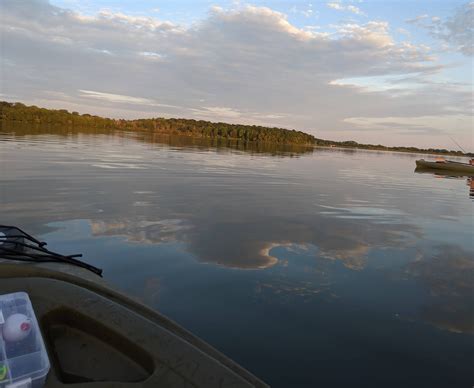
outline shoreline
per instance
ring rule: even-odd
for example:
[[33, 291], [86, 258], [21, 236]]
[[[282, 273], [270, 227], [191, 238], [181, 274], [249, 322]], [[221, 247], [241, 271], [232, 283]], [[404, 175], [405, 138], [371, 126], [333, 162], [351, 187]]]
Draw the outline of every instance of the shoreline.
[[3, 126], [13, 125], [40, 126], [57, 126], [81, 130], [118, 130], [134, 132], [142, 132], [155, 134], [184, 136], [192, 138], [242, 142], [244, 143], [267, 144], [273, 146], [279, 146], [333, 148], [353, 150], [381, 151], [473, 158], [474, 152], [457, 151], [444, 148], [422, 148], [407, 146], [388, 146], [359, 143], [355, 141], [335, 141], [318, 138], [312, 134], [298, 130], [257, 125], [232, 124], [223, 122], [178, 118], [162, 118], [136, 119], [130, 120], [109, 118], [69, 111], [65, 109], [51, 109], [28, 106], [19, 102], [0, 101], [0, 123], [3, 131]]
[[[79, 131], [82, 129], [88, 129], [115, 131], [138, 134], [143, 133], [152, 134], [167, 137], [173, 136], [183, 138], [207, 141], [216, 141], [223, 142], [227, 141], [245, 144], [264, 145], [276, 147], [294, 147], [302, 149], [321, 149], [328, 150], [351, 151], [389, 152], [393, 153], [406, 154], [431, 155], [469, 159], [474, 157], [474, 153], [456, 153], [456, 151], [443, 152], [439, 152], [420, 149], [414, 150], [406, 150], [390, 149], [390, 147], [383, 149], [371, 148], [371, 144], [366, 147], [362, 146], [322, 145], [315, 144], [287, 143], [264, 141], [252, 141], [234, 137], [208, 136], [197, 136], [192, 134], [180, 133], [177, 131], [172, 131], [168, 132], [159, 130], [150, 130], [142, 128], [133, 129], [131, 128], [92, 128], [81, 126], [77, 126], [69, 124], [51, 123], [36, 123], [22, 122], [11, 120], [4, 120], [0, 119], [0, 123], [25, 126], [44, 127], [49, 128], [59, 126], [73, 130]], [[0, 131], [3, 132], [3, 127]]]
[[434, 155], [438, 156], [460, 158], [465, 158], [469, 159], [474, 157], [474, 153], [465, 153], [461, 155], [457, 154], [444, 153], [424, 151], [423, 150], [415, 151], [409, 151], [386, 149], [375, 149], [360, 147], [350, 147], [336, 146], [330, 147], [332, 146], [323, 146], [315, 145], [312, 147], [322, 149], [346, 151], [359, 151], [382, 152], [386, 152], [404, 154], [430, 155]]

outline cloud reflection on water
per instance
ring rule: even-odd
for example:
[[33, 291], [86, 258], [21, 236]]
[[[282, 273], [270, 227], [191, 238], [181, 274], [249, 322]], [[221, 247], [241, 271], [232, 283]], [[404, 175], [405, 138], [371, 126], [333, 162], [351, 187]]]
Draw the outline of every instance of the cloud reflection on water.
[[[1, 154], [6, 167], [2, 174], [2, 216], [5, 222], [19, 225], [35, 234], [42, 234], [59, 227], [51, 224], [56, 221], [89, 220], [91, 237], [123, 237], [121, 244], [152, 245], [158, 254], [166, 244], [179, 244], [194, 260], [221, 268], [250, 269], [258, 275], [278, 276], [271, 281], [262, 278], [255, 283], [255, 290], [272, 290], [281, 295], [300, 295], [307, 299], [334, 294], [334, 286], [323, 273], [333, 273], [337, 265], [359, 277], [351, 287], [365, 287], [363, 276], [375, 262], [381, 270], [417, 283], [432, 294], [419, 308], [421, 319], [442, 328], [457, 331], [472, 331], [472, 309], [472, 287], [467, 283], [473, 272], [472, 253], [458, 224], [467, 223], [464, 211], [448, 180], [439, 191], [426, 180], [412, 176], [412, 156], [368, 153], [339, 153], [335, 151], [304, 151], [270, 148], [251, 149], [248, 145], [230, 149], [224, 144], [206, 144], [202, 140], [165, 138], [146, 134], [84, 135], [45, 136], [33, 134], [9, 138]], [[150, 304], [160, 296], [162, 278], [146, 272], [138, 274], [144, 289], [139, 295], [151, 295]], [[291, 264], [304, 259], [303, 272], [311, 278], [284, 277], [294, 269]], [[382, 168], [385, 162], [392, 171], [394, 163], [400, 163], [408, 172], [387, 176]], [[433, 205], [428, 201], [416, 202], [428, 193], [439, 203]], [[282, 254], [282, 250], [295, 254], [291, 262]], [[433, 248], [433, 240], [438, 246], [446, 237], [453, 242]], [[101, 162], [117, 168], [96, 168]], [[352, 170], [347, 165], [348, 154], [351, 158]]]

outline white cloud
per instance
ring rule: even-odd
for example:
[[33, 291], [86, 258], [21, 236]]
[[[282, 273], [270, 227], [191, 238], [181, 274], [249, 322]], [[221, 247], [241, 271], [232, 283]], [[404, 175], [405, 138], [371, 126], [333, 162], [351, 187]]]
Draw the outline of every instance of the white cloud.
[[412, 34], [409, 31], [403, 28], [398, 28], [397, 31], [398, 32], [401, 34], [406, 36], [408, 37]]
[[326, 3], [327, 7], [340, 11], [345, 11], [353, 13], [357, 15], [360, 15], [367, 16], [361, 9], [353, 5], [344, 5], [338, 2], [328, 2], [330, 3]]
[[151, 60], [162, 60], [164, 59], [164, 55], [159, 53], [147, 51], [143, 52], [140, 52], [139, 55], [141, 55]]
[[458, 51], [467, 56], [472, 56], [474, 53], [474, 0], [459, 7], [453, 15], [444, 20], [437, 16], [429, 17], [429, 15], [421, 15], [413, 19], [406, 20], [407, 23], [413, 24], [428, 31], [431, 36], [440, 40], [444, 43], [443, 50]]
[[[264, 7], [244, 6], [228, 9], [214, 7], [206, 18], [188, 27], [149, 17], [138, 17], [107, 11], [91, 16], [55, 7], [43, 1], [20, 2], [11, 0], [2, 0], [0, 31], [2, 38], [1, 94], [38, 105], [71, 107], [76, 111], [123, 117], [138, 117], [171, 116], [290, 127], [319, 134], [349, 131], [357, 141], [359, 126], [345, 119], [356, 117], [423, 117], [454, 114], [449, 108], [454, 105], [465, 113], [470, 111], [472, 98], [467, 91], [447, 85], [430, 84], [424, 81], [444, 70], [428, 47], [407, 42], [399, 44], [391, 33], [388, 22], [371, 20], [366, 23], [345, 23], [328, 30], [320, 27], [300, 28], [290, 23], [285, 14]], [[367, 84], [377, 84], [380, 77], [416, 78], [410, 83], [400, 83], [392, 87], [372, 88], [346, 80], [365, 78]], [[382, 127], [378, 135], [387, 133], [388, 128]]]
[[[432, 139], [434, 147], [452, 149], [453, 145], [452, 141], [450, 137], [454, 136], [459, 143], [464, 145], [468, 144], [472, 144], [472, 116], [462, 114], [458, 115], [452, 115], [438, 116], [400, 117], [353, 117], [345, 119], [344, 121], [354, 125], [362, 131], [373, 131], [376, 133], [382, 129], [393, 136], [420, 138], [428, 136]], [[406, 144], [418, 145], [422, 147], [426, 147], [423, 143], [416, 139]]]
[[345, 38], [348, 38], [362, 43], [363, 42], [372, 46], [381, 48], [383, 47], [394, 46], [394, 42], [392, 37], [389, 33], [389, 26], [387, 22], [377, 21], [371, 21], [364, 25], [354, 24], [345, 24], [337, 26], [337, 32]]
[[290, 13], [296, 14], [300, 14], [307, 18], [313, 17], [317, 17], [319, 16], [319, 12], [313, 10], [313, 5], [311, 4], [307, 4], [307, 6], [303, 9], [296, 6], [292, 6], [290, 9]]
[[175, 108], [179, 108], [178, 106], [166, 104], [161, 104], [151, 99], [135, 97], [117, 94], [107, 93], [95, 91], [85, 90], [79, 89], [81, 97], [91, 98], [105, 101], [115, 103], [121, 103], [139, 105], [147, 105], [157, 107]]
[[79, 90], [82, 96], [108, 101], [116, 103], [127, 103], [144, 105], [148, 105], [152, 104], [152, 101], [148, 99], [128, 96], [109, 93], [105, 93], [101, 92], [85, 90]]
[[240, 118], [242, 115], [240, 111], [227, 107], [212, 106], [210, 107], [192, 108], [191, 110], [196, 113], [198, 117], [209, 119], [231, 119]]
[[365, 13], [361, 11], [358, 7], [350, 5], [349, 4], [346, 8], [348, 11], [358, 15], [365, 15]]
[[327, 3], [326, 5], [330, 8], [338, 10], [343, 10], [345, 9], [344, 6], [343, 6], [339, 3]]
[[411, 24], [416, 24], [425, 19], [429, 18], [429, 15], [425, 14], [421, 14], [423, 15], [419, 15], [414, 18], [410, 19], [408, 19], [404, 22]]
[[421, 132], [433, 135], [444, 134], [445, 136], [455, 129], [464, 135], [469, 134], [472, 128], [472, 120], [469, 116], [463, 115], [447, 115], [442, 117], [436, 116], [402, 117], [353, 117], [345, 119], [346, 122], [352, 123], [364, 130], [378, 130], [384, 128], [393, 130], [395, 128], [399, 134], [417, 134]]

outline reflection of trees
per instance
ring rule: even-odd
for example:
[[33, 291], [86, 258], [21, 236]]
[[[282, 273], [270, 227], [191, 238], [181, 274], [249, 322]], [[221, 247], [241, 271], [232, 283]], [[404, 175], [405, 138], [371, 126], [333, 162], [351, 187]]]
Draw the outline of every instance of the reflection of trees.
[[313, 153], [314, 148], [305, 146], [289, 144], [282, 144], [259, 142], [249, 142], [240, 140], [219, 138], [211, 139], [172, 135], [165, 135], [158, 133], [149, 133], [144, 132], [138, 133], [133, 136], [138, 140], [153, 144], [163, 144], [172, 147], [178, 147], [184, 150], [200, 148], [200, 149], [227, 148], [251, 154], [265, 154], [273, 156], [296, 156], [308, 153]]
[[172, 147], [179, 147], [182, 151], [200, 149], [205, 150], [216, 149], [230, 149], [251, 154], [261, 154], [285, 157], [285, 156], [292, 157], [314, 152], [314, 147], [295, 144], [282, 144], [267, 142], [259, 142], [222, 138], [203, 138], [179, 135], [175, 133], [171, 135], [146, 131], [136, 131], [132, 132], [125, 130], [118, 130], [110, 128], [80, 127], [70, 127], [58, 125], [30, 125], [22, 123], [13, 124], [5, 121], [2, 125], [2, 131], [12, 133], [18, 137], [22, 137], [44, 135], [51, 135], [67, 137], [73, 137], [81, 134], [96, 135], [104, 135], [118, 137], [125, 137], [143, 142], [149, 144], [164, 145]]
[[1, 125], [1, 130], [6, 133], [8, 132], [12, 133], [16, 137], [25, 137], [43, 135], [51, 135], [67, 137], [71, 137], [75, 135], [84, 134], [96, 135], [105, 134], [112, 134], [116, 131], [112, 128], [92, 127], [81, 127], [73, 128], [59, 124], [38, 124], [34, 125], [26, 123], [4, 121], [0, 121]]

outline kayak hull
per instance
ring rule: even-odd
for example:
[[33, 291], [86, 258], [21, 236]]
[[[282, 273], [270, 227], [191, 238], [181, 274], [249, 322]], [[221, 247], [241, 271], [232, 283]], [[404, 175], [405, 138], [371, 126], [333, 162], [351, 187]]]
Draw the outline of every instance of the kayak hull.
[[424, 169], [440, 170], [451, 171], [455, 172], [464, 173], [468, 175], [474, 175], [474, 166], [470, 165], [466, 163], [461, 163], [449, 161], [443, 162], [432, 162], [421, 159], [416, 161], [417, 168]]

